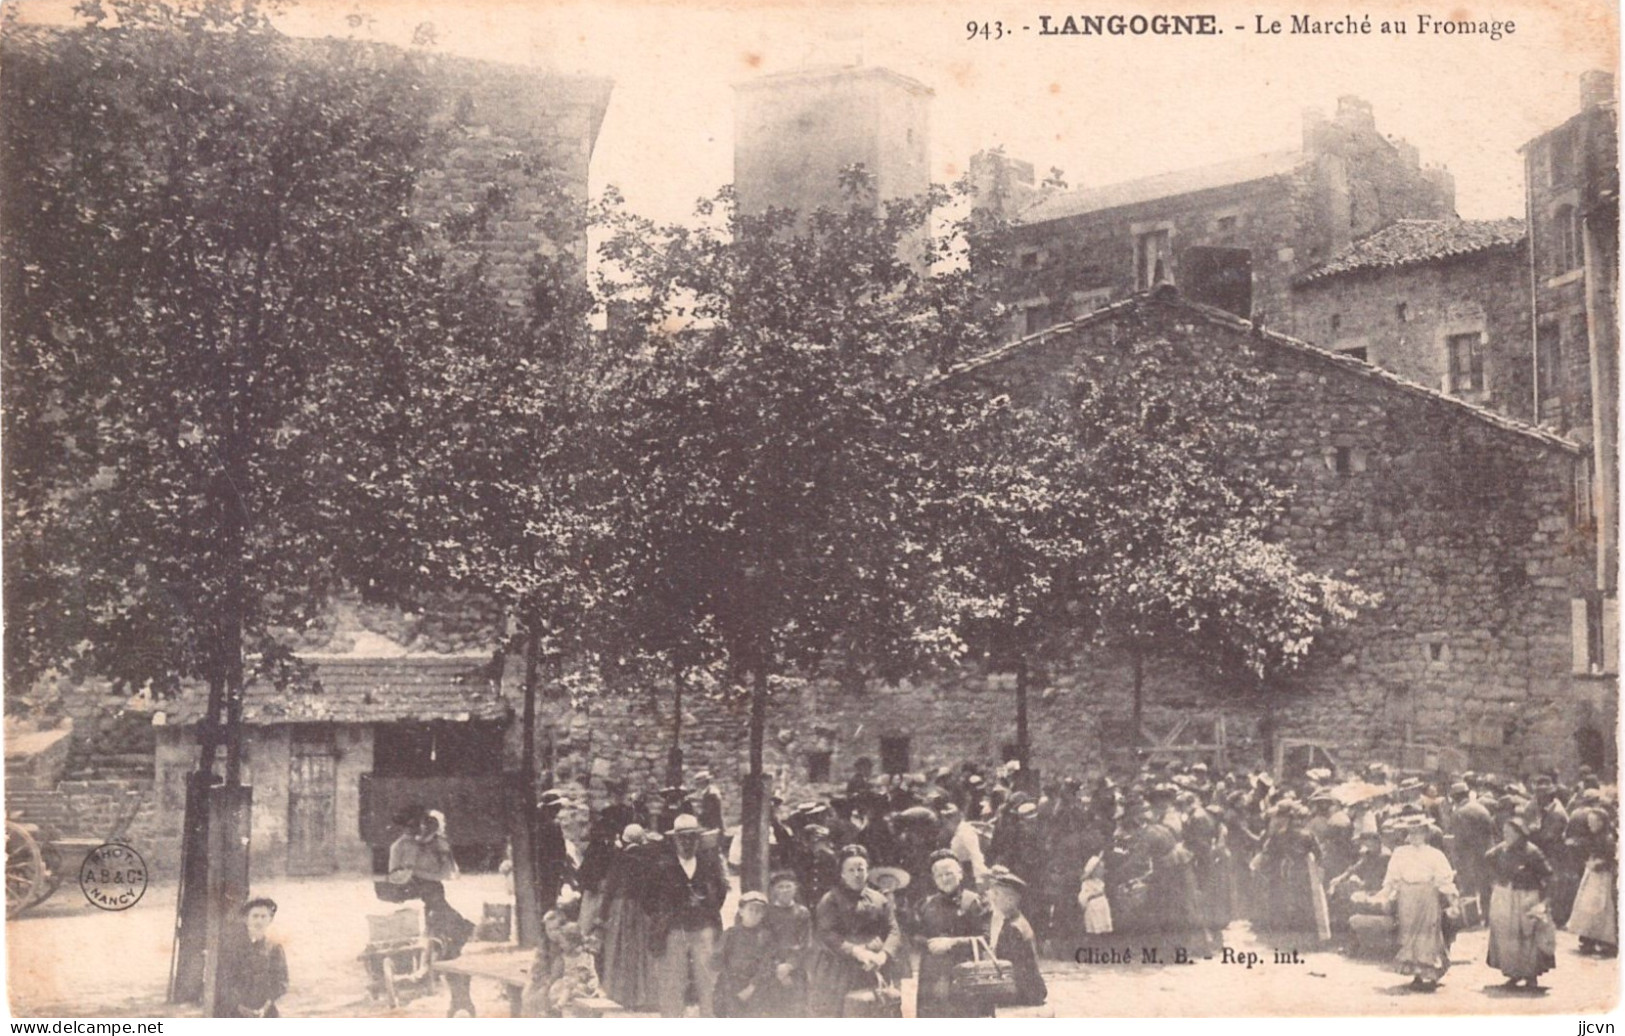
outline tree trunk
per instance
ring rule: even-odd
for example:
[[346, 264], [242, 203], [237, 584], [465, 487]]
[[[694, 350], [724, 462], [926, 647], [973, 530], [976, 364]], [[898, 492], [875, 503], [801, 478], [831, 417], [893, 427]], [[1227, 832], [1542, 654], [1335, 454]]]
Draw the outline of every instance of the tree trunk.
[[514, 883], [517, 938], [521, 946], [535, 946], [540, 936], [543, 911], [538, 897], [535, 869], [537, 779], [536, 756], [536, 702], [539, 679], [539, 638], [533, 625], [527, 625], [522, 715], [522, 759], [518, 787], [510, 804], [510, 828], [513, 847], [512, 872]]
[[672, 743], [668, 751], [666, 773], [666, 784], [671, 787], [681, 786], [683, 782], [683, 761], [682, 744], [684, 672], [678, 665], [674, 670], [674, 682], [672, 736]]
[[764, 748], [769, 675], [764, 661], [754, 667], [749, 729], [749, 765], [742, 794], [741, 847], [741, 891], [764, 891], [769, 867], [769, 851], [767, 809], [769, 801], [764, 764]]
[[1031, 764], [1028, 707], [1028, 693], [1029, 669], [1025, 658], [1016, 662], [1016, 757], [1023, 776], [1028, 772]]
[[1140, 746], [1143, 736], [1143, 649], [1136, 643], [1131, 649], [1133, 682], [1132, 687], [1132, 710], [1130, 744], [1136, 746]]

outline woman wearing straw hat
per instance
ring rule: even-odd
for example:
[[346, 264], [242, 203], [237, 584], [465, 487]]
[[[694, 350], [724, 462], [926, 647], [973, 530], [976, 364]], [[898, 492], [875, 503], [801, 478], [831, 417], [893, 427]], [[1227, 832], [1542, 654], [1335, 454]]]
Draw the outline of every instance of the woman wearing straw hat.
[[1434, 825], [1424, 817], [1414, 817], [1394, 822], [1393, 829], [1404, 833], [1405, 842], [1394, 850], [1390, 858], [1382, 889], [1384, 898], [1395, 905], [1398, 927], [1399, 948], [1395, 960], [1400, 971], [1413, 976], [1412, 987], [1420, 990], [1432, 992], [1449, 965], [1448, 948], [1443, 929], [1443, 899], [1454, 900], [1457, 894], [1453, 870], [1444, 854], [1428, 843]]
[[1512, 815], [1503, 822], [1503, 840], [1486, 854], [1492, 877], [1489, 923], [1490, 934], [1486, 963], [1506, 975], [1509, 989], [1523, 982], [1531, 989], [1536, 989], [1538, 976], [1555, 968], [1555, 933], [1545, 895], [1552, 871], [1543, 853], [1529, 841], [1529, 830], [1524, 820]]
[[817, 1017], [840, 1017], [843, 1012], [847, 993], [874, 990], [894, 968], [893, 963], [901, 948], [901, 933], [892, 905], [882, 893], [868, 886], [870, 857], [864, 846], [853, 844], [843, 847], [837, 855], [840, 881], [821, 898], [814, 913], [814, 943], [809, 968], [808, 1014]]

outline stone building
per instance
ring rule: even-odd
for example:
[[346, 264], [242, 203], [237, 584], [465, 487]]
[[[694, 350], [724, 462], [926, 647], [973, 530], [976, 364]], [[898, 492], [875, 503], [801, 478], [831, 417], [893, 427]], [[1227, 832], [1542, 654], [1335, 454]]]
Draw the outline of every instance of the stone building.
[[1523, 221], [1509, 220], [1402, 220], [1354, 242], [1293, 281], [1293, 302], [1299, 337], [1392, 371], [1407, 379], [1526, 421], [1531, 421], [1530, 307]]
[[[1144, 731], [1132, 730], [1132, 666], [1127, 658], [1095, 650], [1044, 676], [1030, 698], [1032, 761], [1046, 775], [1099, 773], [1137, 743], [1165, 754], [1242, 766], [1274, 764], [1311, 744], [1345, 763], [1381, 759], [1416, 770], [1472, 768], [1516, 773], [1535, 767], [1613, 766], [1617, 710], [1616, 682], [1591, 671], [1572, 638], [1572, 605], [1591, 583], [1590, 539], [1574, 521], [1572, 469], [1585, 458], [1579, 445], [1440, 390], [1170, 294], [1133, 296], [1004, 348], [959, 372], [1015, 394], [1044, 392], [1072, 357], [1120, 347], [1125, 336], [1217, 356], [1268, 373], [1271, 405], [1259, 417], [1273, 434], [1271, 452], [1249, 460], [1287, 479], [1295, 494], [1276, 534], [1313, 570], [1348, 578], [1382, 598], [1347, 628], [1321, 640], [1302, 669], [1265, 691], [1228, 684], [1182, 662], [1151, 660], [1144, 672]], [[892, 687], [784, 680], [776, 686], [768, 720], [767, 768], [789, 800], [829, 792], [865, 756], [883, 773], [1013, 758], [1015, 738], [1014, 676], [972, 666], [928, 681]], [[629, 778], [636, 789], [660, 782], [673, 722], [669, 688], [603, 696], [576, 710], [556, 702], [543, 710], [559, 781], [600, 802], [605, 778]], [[683, 747], [691, 769], [707, 767], [731, 790], [745, 771], [745, 699], [690, 694], [684, 700]]]
[[[497, 786], [486, 766], [501, 766], [507, 708], [493, 686], [483, 699], [446, 667], [462, 672], [483, 660], [419, 658], [408, 661], [332, 661], [322, 665], [329, 697], [306, 702], [258, 685], [249, 693], [246, 780], [256, 781], [252, 821], [258, 873], [310, 873], [372, 866], [392, 804], [417, 793], [447, 812], [460, 848], [477, 858], [503, 839], [490, 835], [482, 798]], [[443, 100], [435, 118], [446, 146], [417, 179], [416, 210], [456, 259], [486, 258], [494, 282], [510, 306], [523, 299], [530, 261], [543, 247], [586, 248], [584, 237], [556, 241], [548, 231], [578, 222], [587, 210], [589, 164], [609, 100], [612, 82], [443, 55], [417, 55]], [[117, 829], [153, 849], [147, 862], [161, 875], [176, 869], [185, 772], [196, 766], [195, 702], [187, 698], [170, 707], [111, 693], [104, 685], [52, 690], [61, 701], [34, 712], [43, 732], [72, 731], [65, 757], [46, 766], [26, 757], [8, 758], [8, 775], [23, 778], [7, 794], [8, 808], [48, 823], [56, 834], [100, 838]], [[368, 68], [401, 59], [400, 50], [379, 44], [289, 38], [282, 41], [292, 60]], [[166, 722], [142, 725], [143, 741], [124, 748], [115, 768], [98, 758], [93, 735], [115, 717], [157, 708]], [[32, 28], [4, 34], [5, 46], [51, 48], [61, 32]], [[533, 176], [540, 170], [562, 194], [537, 189]], [[474, 793], [458, 781], [476, 776], [485, 781]], [[413, 787], [422, 778], [444, 783], [444, 788]], [[574, 211], [559, 212], [560, 195]]]
[[735, 132], [734, 185], [740, 211], [753, 215], [773, 206], [807, 213], [821, 207], [836, 209], [844, 205], [839, 179], [842, 169], [860, 163], [873, 177], [879, 200], [919, 196], [929, 188], [929, 119], [932, 90], [910, 77], [879, 67], [845, 66], [797, 70], [748, 80], [735, 86]]
[[1603, 71], [1582, 75], [1580, 112], [1524, 145], [1529, 250], [1527, 276], [1534, 305], [1533, 410], [1540, 423], [1589, 446], [1592, 461], [1581, 477], [1591, 484], [1581, 496], [1586, 511], [1580, 518], [1594, 527], [1597, 549], [1596, 593], [1590, 601], [1594, 661], [1601, 662], [1601, 629], [1617, 626], [1618, 458], [1618, 138], [1614, 76]]
[[[503, 802], [507, 732], [514, 712], [491, 668], [491, 656], [414, 656], [387, 658], [317, 658], [307, 685], [284, 690], [261, 681], [249, 687], [244, 705], [243, 783], [254, 787], [250, 827], [256, 875], [308, 875], [344, 871], [366, 873], [382, 866], [395, 835], [389, 821], [402, 806], [415, 805], [442, 810], [455, 851], [467, 863], [488, 865], [500, 858], [507, 835], [503, 814], [490, 804]], [[187, 774], [198, 766], [197, 726], [206, 711], [206, 694], [200, 687], [157, 709], [152, 721], [158, 738], [153, 767], [158, 820], [145, 835], [158, 849], [151, 866], [164, 872], [173, 862], [165, 850], [179, 851]]]
[[1312, 110], [1305, 114], [1302, 147], [1109, 185], [1058, 193], [1033, 193], [1029, 165], [1004, 166], [1002, 157], [984, 153], [973, 164], [978, 180], [999, 183], [1004, 213], [1016, 223], [1014, 262], [1022, 280], [1014, 295], [1020, 333], [1032, 333], [1163, 282], [1175, 283], [1187, 294], [1276, 327], [1301, 334], [1293, 313], [1292, 280], [1353, 241], [1401, 219], [1443, 219], [1454, 217], [1454, 182], [1444, 169], [1422, 167], [1416, 147], [1379, 133], [1370, 103], [1343, 96], [1332, 119]]

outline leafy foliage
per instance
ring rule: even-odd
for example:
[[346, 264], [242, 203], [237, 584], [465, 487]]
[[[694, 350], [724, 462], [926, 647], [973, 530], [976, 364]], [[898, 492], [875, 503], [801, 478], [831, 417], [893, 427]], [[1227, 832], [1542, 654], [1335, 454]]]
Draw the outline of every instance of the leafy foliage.
[[393, 451], [403, 420], [389, 393], [419, 376], [420, 360], [463, 348], [490, 325], [473, 275], [453, 279], [412, 210], [416, 174], [435, 152], [437, 96], [411, 56], [332, 44], [302, 51], [274, 32], [252, 0], [175, 5], [132, 1], [84, 4], [85, 26], [50, 34], [9, 27], [0, 82], [7, 112], [3, 141], [4, 314], [7, 678], [16, 687], [49, 666], [68, 665], [167, 691], [184, 678], [222, 678], [247, 653], [269, 668], [289, 661], [272, 631], [314, 623], [326, 598], [368, 553], [372, 516], [335, 487], [389, 482], [412, 458]]

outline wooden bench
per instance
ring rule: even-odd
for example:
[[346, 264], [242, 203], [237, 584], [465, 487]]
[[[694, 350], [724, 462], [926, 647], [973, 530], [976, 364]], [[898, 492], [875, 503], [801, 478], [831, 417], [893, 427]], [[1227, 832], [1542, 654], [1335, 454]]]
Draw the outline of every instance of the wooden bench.
[[[523, 1017], [523, 994], [529, 983], [529, 973], [535, 954], [532, 949], [504, 950], [466, 954], [455, 959], [435, 962], [432, 966], [435, 971], [445, 974], [456, 974], [493, 980], [501, 984], [509, 1006], [510, 1017]], [[624, 1008], [619, 1003], [606, 997], [577, 999], [576, 1006], [592, 1017], [624, 1013]]]

